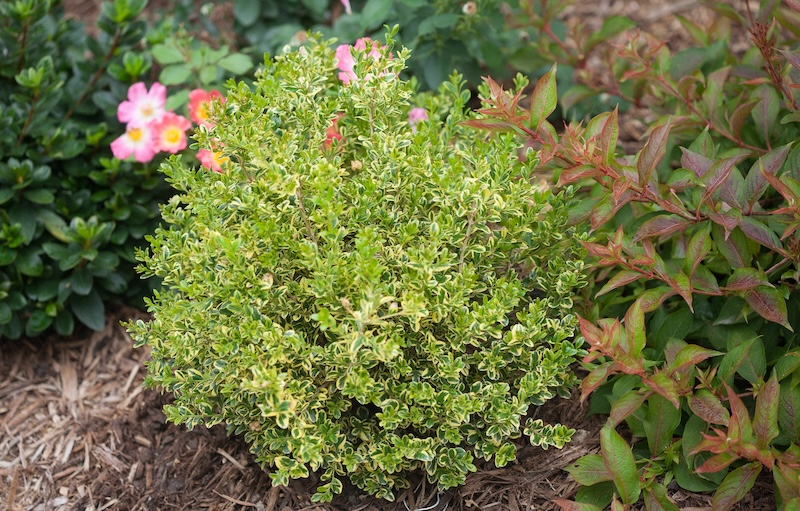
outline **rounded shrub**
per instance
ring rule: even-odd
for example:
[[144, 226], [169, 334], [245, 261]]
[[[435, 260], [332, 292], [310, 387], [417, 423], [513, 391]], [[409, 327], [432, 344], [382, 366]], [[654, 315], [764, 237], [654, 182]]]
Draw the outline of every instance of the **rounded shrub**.
[[524, 435], [535, 445], [561, 447], [572, 435], [568, 427], [525, 418], [530, 408], [566, 392], [576, 380], [569, 367], [581, 350], [574, 337], [577, 319], [571, 312], [573, 292], [584, 283], [578, 233], [568, 227], [569, 192], [554, 195], [530, 183], [537, 160], [534, 150], [521, 157], [513, 135], [490, 137], [464, 124], [468, 97], [456, 75], [433, 95], [414, 97], [412, 84], [397, 79], [409, 52], [390, 53], [371, 41], [334, 53], [328, 44], [312, 40], [298, 51], [266, 61], [253, 90], [231, 83], [226, 102], [211, 109], [217, 124], [195, 134], [199, 147], [216, 151], [220, 173], [190, 167], [174, 156], [161, 167], [179, 193], [162, 209], [166, 225], [150, 238], [150, 250], [139, 253], [143, 275], [162, 277], [164, 286], [148, 304], [153, 319], [128, 325], [138, 345], [153, 347], [147, 383], [174, 392], [175, 402], [165, 408], [169, 421], [188, 425], [225, 423], [230, 434], [243, 434], [260, 463], [271, 466], [275, 485], [318, 471], [322, 481], [314, 500], [329, 500], [342, 489], [341, 475], [368, 492], [391, 500], [395, 489], [409, 486], [408, 473], [420, 469], [443, 489], [463, 483], [477, 456], [504, 465], [515, 458], [514, 439]]

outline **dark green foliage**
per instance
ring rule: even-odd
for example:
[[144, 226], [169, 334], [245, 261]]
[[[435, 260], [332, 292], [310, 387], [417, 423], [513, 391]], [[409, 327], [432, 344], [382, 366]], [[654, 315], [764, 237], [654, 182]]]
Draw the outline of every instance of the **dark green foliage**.
[[105, 325], [104, 303], [136, 302], [148, 289], [133, 272], [133, 248], [143, 242], [143, 236], [154, 229], [159, 216], [157, 203], [172, 194], [156, 170], [113, 160], [107, 145], [122, 131], [115, 118], [117, 105], [126, 95], [128, 86], [149, 69], [149, 58], [133, 51], [144, 36], [145, 23], [134, 20], [146, 3], [142, 0], [122, 0], [103, 5], [98, 38], [88, 37], [79, 23], [65, 19], [57, 2], [42, 0], [0, 2], [0, 112], [0, 338], [34, 336], [52, 328], [60, 334], [71, 334], [77, 321], [97, 330]]

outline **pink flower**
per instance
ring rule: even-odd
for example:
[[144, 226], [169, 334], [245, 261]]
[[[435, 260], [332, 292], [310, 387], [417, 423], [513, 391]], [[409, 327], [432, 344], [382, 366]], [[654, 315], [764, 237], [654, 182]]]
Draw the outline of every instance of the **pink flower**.
[[352, 15], [352, 11], [351, 7], [350, 2], [349, 0], [341, 0], [341, 4], [344, 6], [345, 10], [345, 11], [348, 15]]
[[354, 46], [346, 45], [339, 45], [336, 50], [335, 55], [337, 68], [341, 71], [338, 76], [343, 83], [348, 84], [354, 79], [358, 78], [354, 72], [355, 60], [351, 52], [351, 48], [362, 51], [366, 51], [369, 44], [369, 51], [367, 54], [377, 62], [381, 57], [381, 49], [385, 47], [378, 42], [365, 37], [357, 40]]
[[408, 117], [408, 122], [411, 127], [412, 132], [416, 133], [416, 126], [419, 122], [424, 120], [428, 120], [428, 116], [424, 108], [415, 107], [410, 110]]
[[162, 84], [155, 82], [148, 92], [144, 83], [139, 82], [132, 85], [128, 91], [128, 99], [119, 104], [118, 109], [118, 118], [120, 122], [130, 124], [134, 126], [141, 126], [150, 122], [157, 121], [164, 115], [167, 90]]
[[195, 123], [209, 127], [214, 126], [213, 122], [209, 120], [209, 108], [211, 101], [215, 99], [220, 101], [220, 103], [224, 103], [225, 99], [218, 90], [207, 91], [200, 89], [194, 89], [189, 94], [189, 103], [188, 107], [190, 116]]
[[338, 123], [339, 120], [344, 117], [345, 114], [341, 112], [337, 114], [337, 117], [332, 120], [332, 124], [326, 129], [326, 133], [325, 148], [329, 149], [333, 144], [335, 140], [338, 144], [342, 139], [343, 138], [339, 130]]
[[149, 162], [154, 156], [156, 152], [153, 136], [153, 131], [151, 125], [145, 124], [140, 126], [136, 126], [128, 125], [126, 133], [119, 137], [111, 143], [111, 149], [115, 158], [122, 160], [129, 158], [133, 154], [137, 162]]
[[152, 125], [154, 133], [154, 143], [156, 151], [163, 151], [173, 153], [173, 154], [186, 148], [187, 144], [186, 130], [191, 129], [191, 121], [182, 116], [176, 114], [172, 112], [166, 112], [161, 120], [156, 122]]
[[212, 170], [215, 172], [222, 173], [221, 165], [229, 160], [229, 158], [222, 155], [222, 151], [213, 151], [202, 149], [197, 152], [197, 157], [203, 166]]

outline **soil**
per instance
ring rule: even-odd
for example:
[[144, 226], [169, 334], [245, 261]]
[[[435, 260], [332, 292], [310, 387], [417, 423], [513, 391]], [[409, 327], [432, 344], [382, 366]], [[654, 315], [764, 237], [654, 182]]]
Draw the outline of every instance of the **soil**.
[[[573, 497], [578, 487], [562, 469], [585, 454], [599, 452], [600, 419], [588, 416], [576, 397], [569, 400], [553, 400], [533, 413], [549, 422], [559, 422], [578, 430], [572, 442], [562, 450], [543, 450], [520, 442], [517, 462], [501, 469], [484, 462], [462, 487], [441, 495], [421, 478], [418, 485], [391, 502], [371, 498], [350, 486], [330, 504], [316, 504], [309, 501], [316, 485], [314, 478], [293, 482], [289, 487], [272, 487], [267, 470], [255, 464], [246, 444], [239, 438], [227, 436], [222, 426], [190, 430], [167, 423], [161, 410], [171, 397], [143, 387], [148, 350], [136, 349], [120, 321], [147, 317], [134, 309], [120, 309], [109, 316], [106, 329], [101, 332], [80, 331], [68, 339], [53, 336], [30, 340], [0, 341], [0, 509], [15, 511], [119, 510], [124, 511], [178, 510], [337, 511], [556, 510], [553, 499]], [[673, 15], [678, 12], [700, 22], [710, 19], [712, 12], [693, 1], [650, 0], [630, 1], [601, 0], [570, 5], [566, 14], [569, 22], [582, 21], [589, 29], [597, 28], [600, 19], [611, 14], [626, 14], [639, 21], [642, 27], [669, 40], [671, 46], [682, 46], [688, 39]], [[735, 509], [764, 511], [776, 509], [768, 473]], [[668, 488], [671, 497], [683, 511], [711, 511], [710, 496], [687, 493], [672, 485]], [[69, 14], [90, 22], [96, 14], [99, 0], [65, 0]], [[639, 139], [634, 125], [626, 131], [630, 140]], [[224, 4], [214, 11], [221, 16], [231, 10]]]

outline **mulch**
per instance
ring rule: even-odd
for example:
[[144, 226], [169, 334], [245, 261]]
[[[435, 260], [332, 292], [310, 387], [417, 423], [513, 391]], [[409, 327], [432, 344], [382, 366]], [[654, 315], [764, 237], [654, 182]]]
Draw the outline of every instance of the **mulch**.
[[[294, 482], [288, 487], [271, 487], [268, 468], [259, 468], [242, 439], [227, 436], [223, 427], [188, 429], [167, 423], [161, 410], [171, 397], [143, 386], [148, 349], [136, 349], [120, 321], [147, 316], [133, 309], [121, 309], [111, 314], [103, 332], [82, 331], [67, 339], [54, 336], [18, 341], [0, 340], [0, 508], [9, 511], [102, 511], [200, 510], [313, 511], [402, 511], [485, 510], [496, 511], [557, 510], [551, 499], [572, 497], [578, 487], [562, 469], [585, 454], [599, 452], [598, 432], [603, 422], [588, 415], [577, 399], [555, 400], [532, 412], [548, 422], [558, 422], [578, 430], [572, 442], [561, 450], [543, 450], [520, 442], [517, 462], [498, 470], [492, 463], [476, 463], [478, 469], [461, 488], [440, 494], [423, 480], [392, 502], [371, 498], [349, 485], [330, 505], [310, 502], [316, 483], [314, 477]], [[701, 22], [710, 19], [711, 11], [690, 0], [603, 0], [571, 4], [566, 11], [568, 22], [581, 21], [590, 29], [597, 29], [602, 19], [611, 14], [628, 14], [648, 30], [668, 40], [671, 48], [682, 47], [689, 41], [672, 14], [681, 13]], [[768, 472], [735, 510], [766, 511], [776, 509]], [[683, 511], [711, 511], [711, 496], [687, 493], [672, 484], [668, 493]], [[96, 15], [99, 0], [64, 0], [69, 14], [90, 21]], [[632, 143], [639, 143], [645, 112], [630, 116], [625, 132]], [[224, 3], [218, 14], [230, 6]]]

